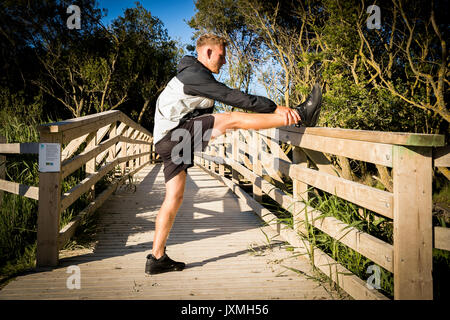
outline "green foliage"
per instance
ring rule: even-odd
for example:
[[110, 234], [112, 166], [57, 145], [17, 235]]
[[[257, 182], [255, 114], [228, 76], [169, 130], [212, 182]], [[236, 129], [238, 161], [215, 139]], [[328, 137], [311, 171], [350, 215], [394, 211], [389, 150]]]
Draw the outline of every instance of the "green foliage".
[[[66, 25], [68, 3], [64, 1], [43, 1], [8, 0], [0, 2], [0, 92], [0, 135], [6, 136], [7, 142], [39, 142], [39, 135], [36, 129], [39, 124], [117, 108], [152, 131], [154, 109], [152, 108], [160, 91], [174, 74], [179, 52], [175, 42], [170, 39], [161, 21], [137, 2], [135, 8], [129, 8], [108, 27], [101, 25], [102, 12], [93, 1], [81, 0], [76, 3], [81, 8], [82, 16], [81, 30], [69, 30]], [[37, 201], [8, 193], [4, 193], [0, 214], [0, 282], [9, 277], [34, 265], [36, 242]], [[6, 165], [6, 179], [30, 186], [38, 186], [38, 164], [36, 155], [8, 155]], [[88, 195], [84, 195], [61, 213], [60, 227], [64, 226], [89, 203]], [[61, 192], [67, 192], [85, 177], [85, 168], [81, 168], [62, 181]], [[97, 192], [103, 191], [111, 181], [112, 177], [108, 175], [95, 184]]]

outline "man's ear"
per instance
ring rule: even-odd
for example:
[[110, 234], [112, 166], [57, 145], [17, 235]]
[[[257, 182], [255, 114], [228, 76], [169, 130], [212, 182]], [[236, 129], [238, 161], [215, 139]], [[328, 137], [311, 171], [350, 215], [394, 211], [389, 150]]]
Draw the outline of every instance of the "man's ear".
[[210, 48], [208, 48], [206, 52], [207, 54], [208, 59], [210, 59], [212, 55], [212, 51], [214, 51]]

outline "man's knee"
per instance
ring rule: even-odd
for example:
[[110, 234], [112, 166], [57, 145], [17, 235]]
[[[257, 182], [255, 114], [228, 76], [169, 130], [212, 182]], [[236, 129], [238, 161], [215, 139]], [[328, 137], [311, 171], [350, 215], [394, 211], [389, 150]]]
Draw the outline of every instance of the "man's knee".
[[183, 201], [184, 196], [183, 193], [166, 193], [165, 200], [168, 204], [176, 205], [180, 205]]

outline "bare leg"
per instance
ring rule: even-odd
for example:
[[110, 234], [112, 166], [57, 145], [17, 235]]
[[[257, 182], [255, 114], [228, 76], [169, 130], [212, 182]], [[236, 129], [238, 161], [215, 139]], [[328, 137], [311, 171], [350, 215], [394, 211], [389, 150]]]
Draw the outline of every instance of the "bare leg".
[[[166, 183], [166, 195], [157, 217], [155, 225], [155, 231], [152, 254], [158, 259], [164, 254], [164, 250], [167, 238], [174, 222], [177, 212], [182, 203], [187, 172], [183, 171]], [[272, 113], [268, 114], [254, 113], [254, 114], [239, 112], [213, 114], [215, 120], [212, 134], [212, 138], [219, 136], [228, 130], [241, 129], [265, 129], [283, 126], [292, 123], [286, 123], [287, 119], [285, 115]], [[291, 119], [290, 121], [297, 121], [299, 119]]]
[[218, 113], [212, 114], [215, 118], [214, 129], [213, 127], [212, 138], [214, 138], [223, 134], [228, 130], [243, 129], [252, 129], [256, 130], [273, 128], [282, 126], [287, 124], [285, 116], [279, 114], [269, 113], [254, 113], [232, 112], [228, 112], [226, 113]]
[[152, 254], [158, 259], [164, 254], [164, 250], [167, 238], [174, 222], [178, 210], [182, 203], [183, 199], [186, 177], [186, 171], [182, 171], [166, 183], [166, 193], [165, 198], [156, 218], [155, 227], [155, 232], [153, 244]]

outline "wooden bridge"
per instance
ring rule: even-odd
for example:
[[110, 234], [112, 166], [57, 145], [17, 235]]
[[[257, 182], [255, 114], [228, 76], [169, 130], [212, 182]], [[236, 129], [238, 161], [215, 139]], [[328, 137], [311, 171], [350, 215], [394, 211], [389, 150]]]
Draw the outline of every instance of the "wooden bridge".
[[[432, 262], [432, 248], [450, 250], [450, 233], [448, 229], [432, 226], [432, 167], [446, 168], [450, 166], [448, 152], [442, 135], [362, 131], [327, 128], [283, 128], [255, 131], [236, 130], [211, 141], [205, 153], [195, 153], [195, 167], [189, 169], [185, 198], [168, 241], [168, 253], [173, 258], [188, 263], [185, 271], [151, 276], [144, 274], [145, 257], [151, 251], [155, 218], [164, 195], [164, 181], [161, 166], [153, 150], [151, 133], [117, 110], [40, 126], [40, 144], [0, 144], [0, 165], [7, 153], [38, 153], [38, 147], [57, 146], [55, 170], [40, 170], [38, 186], [26, 186], [0, 178], [0, 190], [39, 200], [36, 271], [19, 277], [0, 291], [0, 299], [350, 299], [387, 299], [384, 295], [322, 251], [312, 246], [308, 234], [314, 229], [323, 232], [364, 256], [394, 275], [394, 299], [433, 299]], [[393, 222], [393, 245], [311, 207], [308, 190], [312, 187], [334, 195]], [[375, 164], [381, 173], [392, 169], [392, 190], [385, 191], [353, 181], [335, 169], [327, 155]], [[83, 219], [95, 211], [100, 211], [99, 232], [96, 245], [91, 249], [68, 251], [62, 249]], [[60, 214], [86, 194], [90, 202], [71, 222], [60, 228]], [[260, 203], [269, 196], [293, 221], [292, 226]], [[63, 182], [75, 172], [84, 169], [86, 178], [66, 192], [61, 191]], [[107, 188], [96, 193], [96, 184], [107, 177], [109, 182]], [[338, 292], [331, 283], [343, 290]]]

